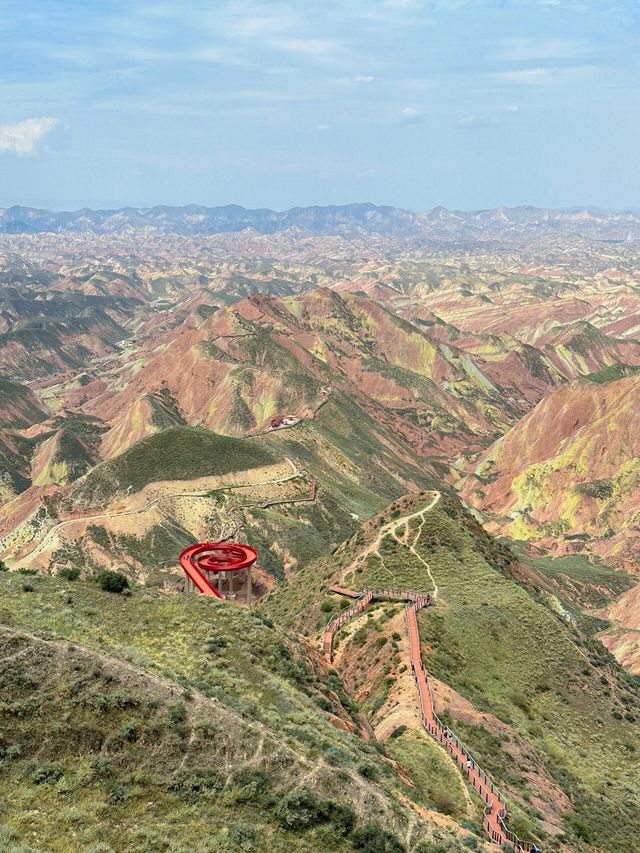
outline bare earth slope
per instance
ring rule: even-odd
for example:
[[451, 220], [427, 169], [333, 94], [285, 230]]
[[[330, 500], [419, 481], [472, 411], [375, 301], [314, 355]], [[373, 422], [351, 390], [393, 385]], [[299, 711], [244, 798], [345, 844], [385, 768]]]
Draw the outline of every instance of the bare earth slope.
[[484, 514], [494, 529], [516, 538], [533, 539], [560, 552], [585, 545], [593, 552], [607, 557], [622, 565], [632, 565], [638, 554], [638, 515], [640, 511], [640, 427], [637, 416], [640, 399], [640, 375], [607, 382], [581, 380], [561, 389], [548, 396], [502, 438], [482, 454], [464, 483], [462, 493], [466, 500]]

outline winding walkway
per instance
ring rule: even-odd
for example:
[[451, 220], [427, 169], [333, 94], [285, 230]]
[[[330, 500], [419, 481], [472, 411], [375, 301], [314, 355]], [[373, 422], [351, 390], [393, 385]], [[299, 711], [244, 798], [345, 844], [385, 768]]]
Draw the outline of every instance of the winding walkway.
[[493, 842], [502, 846], [511, 845], [517, 853], [527, 853], [534, 848], [533, 844], [522, 840], [508, 829], [504, 823], [507, 806], [505, 798], [486, 773], [480, 768], [470, 752], [464, 745], [437, 716], [428, 677], [422, 662], [417, 616], [418, 610], [435, 604], [435, 596], [411, 591], [373, 590], [354, 591], [338, 586], [329, 587], [330, 592], [355, 599], [355, 603], [327, 625], [323, 637], [323, 652], [330, 663], [333, 657], [333, 641], [336, 633], [345, 622], [361, 613], [375, 600], [405, 601], [405, 619], [409, 644], [410, 660], [418, 694], [421, 721], [425, 730], [442, 745], [454, 760], [457, 766], [476, 790], [485, 805], [483, 825]]

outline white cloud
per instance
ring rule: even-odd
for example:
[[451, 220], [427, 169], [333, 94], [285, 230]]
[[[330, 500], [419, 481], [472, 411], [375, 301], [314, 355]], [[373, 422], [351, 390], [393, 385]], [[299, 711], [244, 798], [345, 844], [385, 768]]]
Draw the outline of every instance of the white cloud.
[[59, 123], [58, 119], [49, 117], [27, 119], [12, 125], [0, 125], [0, 152], [10, 152], [22, 155], [28, 155], [34, 153], [39, 142], [43, 137], [54, 129]]
[[587, 42], [583, 40], [555, 38], [513, 38], [507, 40], [499, 53], [499, 59], [511, 62], [526, 62], [546, 60], [562, 60], [583, 59], [593, 52], [592, 46]]
[[397, 123], [402, 124], [418, 124], [423, 122], [426, 120], [426, 116], [422, 111], [415, 108], [407, 106], [402, 109]]
[[550, 82], [558, 82], [564, 80], [572, 81], [587, 77], [598, 70], [596, 66], [590, 65], [576, 65], [567, 67], [559, 67], [547, 66], [501, 72], [497, 73], [495, 77], [512, 83], [530, 85], [542, 84]]
[[309, 38], [292, 38], [288, 39], [279, 39], [271, 42], [272, 46], [284, 52], [299, 55], [303, 55], [315, 58], [322, 58], [334, 53], [337, 47], [337, 43], [332, 40]]
[[466, 127], [484, 127], [494, 125], [499, 123], [498, 117], [481, 114], [470, 114], [459, 119], [457, 123], [459, 126]]
[[358, 75], [353, 78], [353, 82], [357, 84], [364, 84], [373, 83], [376, 79], [374, 75]]
[[457, 125], [461, 127], [488, 127], [498, 125], [507, 120], [507, 116], [512, 116], [519, 112], [519, 105], [510, 104], [493, 113], [474, 113], [464, 116], [457, 120]]
[[555, 69], [542, 67], [528, 69], [511, 71], [500, 73], [496, 76], [513, 83], [533, 84], [545, 81], [554, 74]]

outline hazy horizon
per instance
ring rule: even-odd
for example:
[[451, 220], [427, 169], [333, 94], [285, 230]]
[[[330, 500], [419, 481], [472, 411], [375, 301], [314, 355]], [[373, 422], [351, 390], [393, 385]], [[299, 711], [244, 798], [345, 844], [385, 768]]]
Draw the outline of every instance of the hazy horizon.
[[377, 203], [366, 200], [354, 200], [335, 203], [330, 202], [324, 203], [295, 204], [285, 208], [268, 205], [249, 207], [233, 201], [216, 203], [187, 202], [179, 204], [160, 202], [148, 204], [126, 204], [100, 207], [85, 203], [70, 207], [64, 207], [33, 205], [16, 202], [0, 205], [0, 210], [10, 210], [14, 208], [34, 209], [54, 213], [76, 213], [83, 210], [88, 210], [98, 213], [127, 209], [140, 210], [151, 210], [159, 208], [180, 208], [199, 207], [211, 210], [235, 207], [250, 211], [264, 210], [279, 213], [297, 209], [320, 208], [343, 208], [355, 206], [369, 206], [400, 210], [417, 215], [438, 209], [444, 209], [450, 212], [476, 213], [498, 209], [508, 209], [529, 208], [566, 213], [588, 210], [614, 214], [619, 213], [628, 213], [636, 215], [640, 214], [640, 205], [621, 208], [603, 206], [595, 204], [575, 204], [547, 207], [524, 203], [513, 205], [505, 204], [487, 205], [471, 208], [458, 208], [443, 204], [435, 204], [421, 209], [411, 208], [388, 202]]

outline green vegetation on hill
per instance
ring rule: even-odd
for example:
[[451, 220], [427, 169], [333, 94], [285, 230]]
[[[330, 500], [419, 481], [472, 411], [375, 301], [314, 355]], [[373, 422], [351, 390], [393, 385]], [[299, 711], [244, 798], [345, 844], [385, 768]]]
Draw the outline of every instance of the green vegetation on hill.
[[14, 429], [20, 429], [45, 420], [47, 416], [43, 408], [33, 393], [27, 386], [4, 378], [0, 378], [0, 427], [8, 427]]
[[612, 599], [633, 587], [635, 583], [634, 579], [626, 573], [614, 570], [597, 556], [580, 554], [554, 558], [550, 555], [538, 552], [530, 553], [523, 542], [515, 542], [512, 546], [521, 563], [529, 567], [537, 578], [541, 578], [546, 588], [560, 599], [566, 607], [572, 610], [583, 608], [598, 608], [607, 605]]
[[388, 747], [389, 753], [393, 756], [410, 776], [414, 784], [413, 797], [418, 803], [428, 808], [434, 808], [443, 813], [462, 819], [467, 815], [467, 800], [463, 782], [460, 776], [441, 748], [425, 734], [414, 732], [406, 732], [389, 740]]
[[272, 452], [258, 442], [219, 435], [204, 429], [188, 427], [176, 427], [143, 439], [113, 459], [94, 469], [74, 494], [76, 500], [86, 502], [100, 501], [129, 490], [136, 492], [151, 482], [170, 480], [186, 480], [211, 475], [219, 475], [271, 465], [278, 461]]
[[[486, 534], [454, 499], [444, 496], [419, 525], [419, 518], [408, 521], [417, 554], [427, 562], [439, 589], [436, 607], [421, 611], [419, 619], [425, 665], [430, 674], [451, 686], [477, 709], [479, 724], [460, 723], [451, 709], [453, 727], [520, 807], [517, 822], [523, 834], [534, 832], [543, 836], [541, 818], [544, 810], [551, 810], [559, 821], [566, 813], [563, 837], [572, 849], [582, 849], [580, 839], [590, 837], [600, 850], [623, 853], [633, 849], [640, 827], [640, 767], [634, 758], [640, 745], [637, 723], [640, 712], [640, 684], [624, 672], [583, 623], [567, 623], [514, 579], [514, 555]], [[421, 495], [410, 501], [398, 502], [369, 522], [333, 556], [290, 576], [287, 583], [273, 593], [265, 606], [273, 618], [312, 635], [333, 616], [319, 607], [323, 588], [336, 580], [357, 589], [385, 580], [385, 587], [431, 590], [433, 586], [425, 567], [421, 574], [415, 555], [406, 548], [403, 560], [396, 543], [382, 544], [380, 556], [358, 559], [358, 554], [369, 547], [382, 524], [395, 519], [402, 528], [402, 516], [417, 512], [429, 502]], [[504, 732], [504, 742], [491, 733], [491, 725], [482, 722], [482, 715], [493, 715]], [[554, 785], [567, 796], [569, 805], [560, 806], [549, 793]], [[544, 849], [557, 850], [557, 843], [547, 838]], [[536, 808], [530, 804], [532, 788], [539, 799]]]
[[[640, 745], [635, 719], [640, 705], [640, 689], [600, 644], [556, 616], [507, 576], [497, 570], [480, 554], [458, 508], [446, 503], [435, 509], [431, 523], [448, 538], [448, 546], [421, 545], [420, 552], [428, 560], [439, 586], [442, 608], [419, 615], [427, 668], [470, 700], [478, 710], [496, 715], [534, 749], [528, 762], [512, 762], [506, 749], [494, 753], [494, 775], [518, 794], [527, 788], [528, 763], [540, 766], [570, 798], [575, 816], [584, 823], [595, 843], [610, 852], [631, 850], [640, 827], [640, 768], [633, 761], [634, 752]], [[477, 735], [470, 731], [465, 733], [472, 747], [476, 747]], [[569, 819], [566, 834], [577, 841]]]
[[353, 531], [355, 523], [347, 511], [338, 504], [335, 497], [325, 487], [317, 489], [316, 500], [312, 503], [296, 505], [292, 504], [265, 509], [253, 508], [244, 513], [246, 519], [245, 536], [260, 551], [260, 566], [280, 580], [284, 578], [282, 555], [284, 551], [300, 565], [306, 565], [324, 555]]
[[31, 484], [30, 458], [33, 450], [33, 441], [23, 437], [13, 430], [0, 428], [0, 494], [3, 500], [7, 500], [7, 495], [17, 494], [28, 488]]
[[380, 426], [356, 403], [341, 391], [333, 391], [328, 401], [318, 412], [314, 420], [305, 422], [292, 430], [275, 431], [264, 438], [266, 444], [298, 460], [304, 468], [330, 491], [339, 504], [362, 519], [382, 510], [389, 502], [405, 493], [410, 482], [425, 488], [434, 483], [434, 470], [438, 464], [416, 459], [414, 452], [400, 441], [398, 436]]
[[640, 371], [640, 368], [617, 362], [604, 367], [596, 372], [586, 375], [584, 379], [599, 384], [605, 384], [609, 382], [615, 381], [628, 376], [635, 375]]
[[270, 850], [279, 853], [409, 851], [464, 851], [456, 836], [421, 819], [406, 803], [412, 790], [382, 750], [344, 729], [355, 726], [357, 707], [348, 701], [337, 674], [325, 670], [308, 650], [257, 613], [191, 596], [167, 596], [137, 589], [128, 598], [101, 591], [96, 583], [3, 573], [0, 583], [0, 848], [60, 853], [73, 849], [124, 853], [166, 851], [208, 853]]

